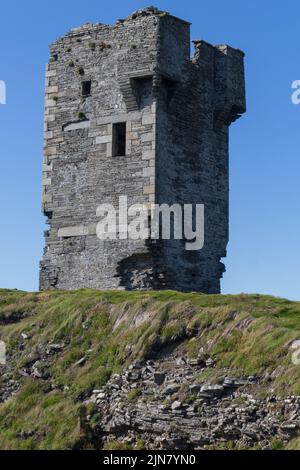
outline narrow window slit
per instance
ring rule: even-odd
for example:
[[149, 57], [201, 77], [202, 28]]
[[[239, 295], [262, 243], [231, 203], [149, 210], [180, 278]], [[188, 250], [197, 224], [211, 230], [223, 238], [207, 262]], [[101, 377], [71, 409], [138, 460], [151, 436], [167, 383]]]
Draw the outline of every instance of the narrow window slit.
[[82, 82], [82, 96], [86, 97], [89, 96], [90, 96], [91, 92], [91, 81], [86, 81]]
[[126, 122], [119, 122], [121, 123], [117, 123], [113, 124], [112, 145], [112, 156], [114, 157], [121, 156], [125, 156], [126, 154]]

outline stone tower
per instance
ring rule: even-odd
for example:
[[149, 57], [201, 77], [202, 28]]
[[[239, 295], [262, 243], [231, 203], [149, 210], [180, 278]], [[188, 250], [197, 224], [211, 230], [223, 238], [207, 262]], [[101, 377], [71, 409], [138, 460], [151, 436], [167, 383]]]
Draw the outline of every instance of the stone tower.
[[[75, 289], [85, 287], [105, 289], [174, 289], [184, 291], [220, 292], [220, 280], [225, 269], [220, 259], [225, 257], [228, 240], [228, 133], [229, 125], [245, 112], [245, 98], [243, 52], [225, 45], [214, 46], [201, 40], [193, 41], [195, 48], [194, 56], [190, 56], [190, 23], [150, 6], [111, 26], [103, 24], [86, 24], [71, 31], [52, 45], [50, 61], [46, 72], [45, 141], [43, 172], [43, 210], [50, 228], [45, 233], [46, 245], [40, 271], [40, 289]], [[103, 203], [117, 204], [120, 195], [128, 196], [128, 205], [136, 203], [205, 204], [205, 243], [200, 251], [186, 251], [183, 240], [100, 240], [96, 235], [96, 208]]]

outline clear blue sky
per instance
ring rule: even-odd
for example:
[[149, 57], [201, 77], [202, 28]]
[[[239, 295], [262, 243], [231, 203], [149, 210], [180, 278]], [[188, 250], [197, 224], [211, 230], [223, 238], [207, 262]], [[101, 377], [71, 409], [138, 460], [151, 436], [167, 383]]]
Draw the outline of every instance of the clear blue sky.
[[[247, 114], [231, 127], [230, 154], [231, 199], [230, 204], [230, 241], [226, 263], [227, 269], [222, 285], [223, 293], [255, 292], [266, 293], [300, 300], [299, 278], [300, 260], [300, 234], [299, 199], [300, 164], [299, 153], [300, 107], [291, 104], [291, 82], [300, 78], [299, 29], [300, 2], [295, 0], [281, 2], [254, 0], [248, 2], [241, 0], [189, 0], [157, 1], [153, 5], [192, 22], [192, 38], [201, 38], [212, 43], [226, 43], [246, 51]], [[43, 117], [44, 70], [48, 57], [48, 44], [72, 28], [86, 22], [114, 23], [116, 19], [126, 17], [136, 9], [151, 4], [140, 1], [52, 0], [47, 2], [28, 0], [23, 2], [12, 0], [0, 4], [1, 23], [0, 34], [0, 80], [5, 80], [7, 85], [7, 106], [0, 105], [0, 214], [1, 220], [0, 243], [0, 286], [28, 290], [37, 290], [39, 262], [43, 246], [44, 219], [40, 212]]]

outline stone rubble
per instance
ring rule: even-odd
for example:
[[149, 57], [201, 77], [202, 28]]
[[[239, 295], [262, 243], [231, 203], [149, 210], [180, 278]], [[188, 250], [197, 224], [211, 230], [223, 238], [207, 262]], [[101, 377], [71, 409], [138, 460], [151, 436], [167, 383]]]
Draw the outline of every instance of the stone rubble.
[[[285, 445], [288, 441], [299, 433], [300, 421], [300, 396], [279, 396], [274, 393], [270, 380], [271, 374], [266, 372], [260, 377], [255, 376], [237, 377], [230, 370], [218, 368], [215, 361], [202, 352], [195, 358], [179, 357], [180, 351], [165, 354], [161, 353], [151, 360], [136, 361], [120, 372], [112, 374], [105, 386], [96, 389], [92, 392], [88, 389], [78, 394], [75, 401], [92, 405], [85, 414], [86, 423], [92, 429], [93, 439], [99, 449], [108, 442], [116, 441], [137, 447], [141, 441], [146, 449], [254, 448], [271, 449], [275, 445]], [[53, 390], [59, 388], [50, 374], [51, 365], [57, 356], [65, 347], [65, 343], [50, 343], [45, 345], [38, 344], [33, 350], [26, 354], [15, 372], [10, 357], [8, 362], [12, 368], [1, 369], [0, 402], [5, 402], [19, 391], [22, 377], [31, 377], [43, 383], [43, 387]], [[80, 368], [88, 358], [88, 350], [85, 355], [71, 366]], [[65, 386], [63, 390], [68, 391], [69, 387]], [[23, 335], [22, 341], [26, 341]]]
[[143, 440], [146, 449], [193, 449], [220, 448], [228, 446], [239, 448], [259, 447], [263, 449], [271, 449], [274, 442], [285, 444], [298, 432], [300, 424], [300, 396], [281, 397], [273, 395], [267, 398], [261, 398], [254, 396], [260, 385], [260, 378], [251, 376], [240, 378], [228, 376], [224, 369], [224, 376], [214, 383], [201, 379], [201, 373], [206, 371], [213, 361], [190, 360], [171, 356], [166, 359], [134, 363], [121, 374], [113, 374], [107, 384], [102, 388], [94, 391], [85, 403], [94, 403], [100, 416], [96, 429], [97, 436], [103, 443], [117, 440], [125, 443], [134, 445]]

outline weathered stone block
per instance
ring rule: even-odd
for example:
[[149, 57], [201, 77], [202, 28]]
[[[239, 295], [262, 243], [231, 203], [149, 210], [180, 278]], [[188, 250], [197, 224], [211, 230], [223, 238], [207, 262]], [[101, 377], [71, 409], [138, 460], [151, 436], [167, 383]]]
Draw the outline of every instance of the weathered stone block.
[[96, 144], [98, 144], [112, 142], [112, 135], [105, 135], [97, 137], [96, 138]]

